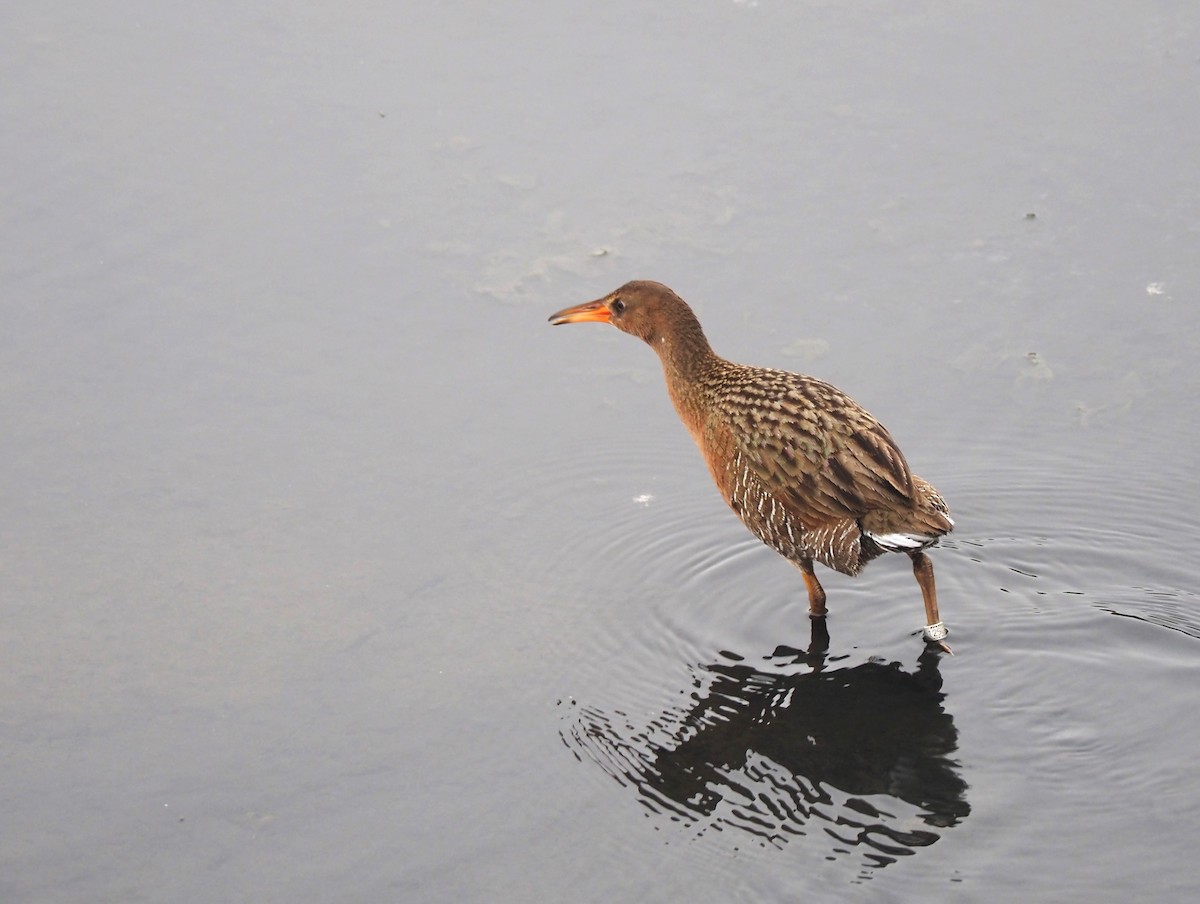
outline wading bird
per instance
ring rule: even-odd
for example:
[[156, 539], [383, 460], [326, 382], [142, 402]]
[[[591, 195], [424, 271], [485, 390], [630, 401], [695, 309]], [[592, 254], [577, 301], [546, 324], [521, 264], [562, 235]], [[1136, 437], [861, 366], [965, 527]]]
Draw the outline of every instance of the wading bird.
[[954, 527], [944, 500], [930, 484], [913, 473], [890, 434], [876, 418], [836, 387], [807, 375], [739, 364], [721, 358], [711, 348], [692, 309], [668, 287], [652, 281], [632, 281], [601, 299], [560, 310], [549, 318], [551, 324], [603, 321], [644, 340], [659, 354], [669, 394], [679, 416], [696, 443], [723, 498], [754, 535], [800, 568], [808, 593], [810, 617], [820, 619], [827, 615], [825, 592], [814, 572], [814, 561], [847, 575], [855, 575], [869, 562], [887, 551], [908, 554], [927, 610], [923, 637], [948, 652], [947, 629], [939, 619], [933, 567], [925, 551]]

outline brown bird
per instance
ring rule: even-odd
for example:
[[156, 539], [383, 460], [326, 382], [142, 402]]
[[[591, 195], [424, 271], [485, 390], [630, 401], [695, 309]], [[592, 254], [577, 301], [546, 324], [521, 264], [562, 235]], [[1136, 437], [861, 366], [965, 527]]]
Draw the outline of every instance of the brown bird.
[[699, 448], [723, 498], [754, 535], [800, 568], [808, 592], [810, 617], [818, 620], [827, 614], [825, 593], [813, 570], [814, 561], [848, 575], [856, 575], [867, 563], [885, 552], [903, 552], [910, 557], [926, 610], [925, 639], [950, 652], [944, 640], [948, 632], [939, 617], [932, 563], [924, 551], [953, 529], [953, 522], [943, 499], [929, 483], [913, 474], [891, 435], [877, 419], [836, 387], [806, 375], [739, 364], [720, 358], [711, 348], [692, 309], [668, 287], [652, 281], [632, 281], [601, 299], [560, 310], [549, 318], [551, 324], [603, 321], [645, 341], [659, 354], [669, 394], [679, 416]]

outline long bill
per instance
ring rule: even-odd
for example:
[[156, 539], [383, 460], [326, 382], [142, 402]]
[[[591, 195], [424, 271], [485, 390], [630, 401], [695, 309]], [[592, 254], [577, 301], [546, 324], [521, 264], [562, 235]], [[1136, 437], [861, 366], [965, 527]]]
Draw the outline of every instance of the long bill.
[[611, 319], [611, 314], [605, 300], [597, 300], [566, 308], [557, 312], [549, 317], [549, 322], [554, 325], [583, 322], [598, 322], [609, 323]]

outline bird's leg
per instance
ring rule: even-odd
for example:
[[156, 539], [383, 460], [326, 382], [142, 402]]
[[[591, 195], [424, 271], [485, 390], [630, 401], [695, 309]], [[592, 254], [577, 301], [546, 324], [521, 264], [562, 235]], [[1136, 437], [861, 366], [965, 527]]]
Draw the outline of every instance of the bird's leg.
[[827, 613], [825, 592], [814, 572], [812, 558], [801, 558], [799, 564], [809, 597], [809, 617], [815, 619], [825, 617]]
[[944, 639], [949, 634], [939, 617], [933, 567], [930, 559], [921, 551], [909, 553], [912, 560], [914, 574], [922, 592], [926, 612], [927, 622], [922, 634], [926, 640], [934, 643], [946, 652], [952, 654], [952, 651]]
[[935, 625], [940, 621], [938, 611], [934, 574], [932, 563], [928, 556], [920, 551], [910, 553], [915, 577], [922, 591], [927, 618], [927, 625]]

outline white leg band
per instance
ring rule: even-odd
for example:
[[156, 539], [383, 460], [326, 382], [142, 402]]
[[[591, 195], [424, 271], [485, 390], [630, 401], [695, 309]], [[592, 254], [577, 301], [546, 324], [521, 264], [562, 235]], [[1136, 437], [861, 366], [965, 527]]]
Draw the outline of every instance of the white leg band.
[[949, 632], [944, 623], [940, 622], [923, 627], [923, 636], [927, 641], [934, 642], [940, 641], [947, 637]]

